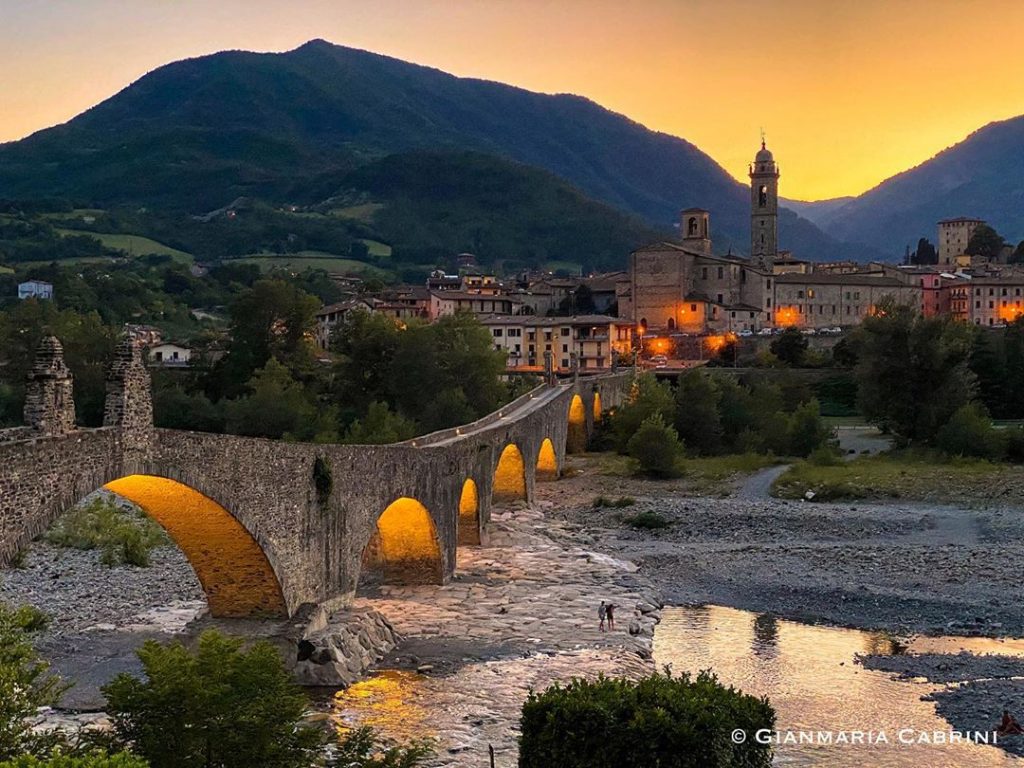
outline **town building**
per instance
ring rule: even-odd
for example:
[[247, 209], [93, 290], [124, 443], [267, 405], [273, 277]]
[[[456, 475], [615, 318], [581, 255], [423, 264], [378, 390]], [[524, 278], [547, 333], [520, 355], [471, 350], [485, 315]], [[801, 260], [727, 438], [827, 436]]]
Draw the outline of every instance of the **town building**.
[[192, 357], [192, 350], [184, 345], [168, 342], [164, 342], [148, 348], [148, 358], [151, 365], [162, 367], [189, 367]]
[[481, 322], [491, 333], [495, 349], [506, 352], [509, 370], [543, 371], [545, 353], [550, 351], [554, 367], [563, 372], [571, 371], [575, 364], [583, 372], [608, 371], [622, 358], [630, 359], [632, 344], [632, 326], [618, 319], [605, 315], [588, 315], [573, 317], [542, 317], [526, 315], [498, 315], [481, 318]]
[[945, 267], [970, 266], [970, 257], [964, 256], [969, 242], [977, 227], [985, 223], [983, 220], [969, 217], [959, 217], [938, 221], [938, 265]]
[[53, 285], [48, 282], [36, 280], [29, 280], [18, 285], [18, 299], [23, 300], [32, 298], [44, 300], [52, 300], [54, 295]]

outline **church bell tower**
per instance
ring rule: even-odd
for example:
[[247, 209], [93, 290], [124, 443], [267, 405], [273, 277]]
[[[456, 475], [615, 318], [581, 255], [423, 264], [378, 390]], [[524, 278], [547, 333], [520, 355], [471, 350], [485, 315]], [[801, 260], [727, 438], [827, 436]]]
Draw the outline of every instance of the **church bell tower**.
[[754, 162], [750, 165], [749, 174], [751, 181], [751, 260], [765, 271], [770, 272], [778, 254], [778, 181], [780, 174], [772, 154], [766, 147], [762, 136], [761, 149], [757, 152]]

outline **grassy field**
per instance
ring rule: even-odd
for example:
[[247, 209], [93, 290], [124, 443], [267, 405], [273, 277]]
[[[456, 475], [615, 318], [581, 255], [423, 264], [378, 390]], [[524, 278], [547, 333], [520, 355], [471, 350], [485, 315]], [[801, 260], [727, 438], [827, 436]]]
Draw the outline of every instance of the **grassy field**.
[[[778, 457], [749, 453], [704, 457], [684, 458], [679, 461], [679, 468], [681, 475], [693, 492], [706, 493], [723, 490], [730, 481], [782, 462]], [[595, 463], [599, 472], [606, 475], [624, 477], [635, 476], [635, 462], [627, 456], [611, 453], [587, 454], [589, 460]]]
[[378, 203], [366, 203], [364, 204], [334, 209], [330, 211], [330, 215], [341, 218], [366, 222], [370, 222], [378, 211], [386, 207], [382, 204]]
[[152, 239], [136, 235], [103, 233], [55, 228], [58, 233], [64, 236], [84, 235], [97, 239], [105, 246], [135, 256], [154, 254], [171, 256], [175, 261], [186, 262], [194, 261], [192, 255], [170, 247]]
[[797, 463], [776, 480], [772, 490], [775, 496], [788, 499], [805, 499], [808, 491], [814, 494], [813, 501], [901, 499], [969, 504], [1019, 496], [1024, 490], [1024, 468], [979, 460], [959, 459], [943, 460], [926, 456], [891, 454], [883, 454], [840, 463], [834, 466], [821, 466], [806, 462]]
[[14, 269], [0, 264], [0, 274], [14, 274]]
[[390, 273], [372, 265], [332, 254], [315, 251], [303, 251], [293, 254], [256, 254], [231, 260], [236, 262], [257, 264], [264, 271], [270, 271], [274, 269], [283, 269], [297, 271], [303, 271], [307, 269], [323, 269], [329, 273], [346, 275], [351, 274], [366, 277], [375, 277], [386, 280], [391, 277]]
[[392, 254], [392, 247], [379, 241], [368, 239], [362, 239], [361, 241], [366, 244], [370, 255], [385, 258], [390, 258]]

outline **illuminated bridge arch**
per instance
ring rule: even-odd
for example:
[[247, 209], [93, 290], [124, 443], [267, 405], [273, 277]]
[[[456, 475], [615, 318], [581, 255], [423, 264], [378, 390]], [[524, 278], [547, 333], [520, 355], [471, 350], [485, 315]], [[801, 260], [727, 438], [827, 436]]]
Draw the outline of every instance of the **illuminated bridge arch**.
[[287, 616], [288, 612], [280, 584], [263, 550], [250, 533], [219, 503], [180, 482], [152, 475], [129, 475], [105, 484], [104, 488], [137, 505], [166, 530], [171, 539], [180, 547], [197, 575], [206, 595], [211, 615], [220, 618], [267, 617]]
[[479, 493], [477, 485], [473, 479], [465, 479], [460, 496], [458, 524], [458, 545], [477, 545], [481, 544], [479, 505]]
[[558, 465], [557, 456], [552, 442], [550, 438], [545, 438], [542, 442], [538, 453], [536, 469], [536, 478], [540, 481], [555, 480], [558, 476]]
[[494, 473], [493, 492], [493, 499], [497, 501], [526, 500], [527, 496], [525, 465], [521, 451], [515, 443], [509, 443], [503, 450]]
[[595, 389], [593, 393], [593, 401], [592, 414], [594, 423], [597, 424], [602, 421], [602, 404], [600, 391]]
[[443, 567], [440, 543], [435, 524], [427, 508], [419, 501], [410, 497], [400, 497], [390, 504], [378, 518], [375, 532], [363, 552], [362, 561], [363, 570], [372, 580], [392, 584], [443, 584]]
[[586, 410], [582, 399], [579, 394], [574, 394], [569, 406], [568, 417], [568, 429], [566, 443], [566, 451], [572, 453], [585, 452], [587, 443]]

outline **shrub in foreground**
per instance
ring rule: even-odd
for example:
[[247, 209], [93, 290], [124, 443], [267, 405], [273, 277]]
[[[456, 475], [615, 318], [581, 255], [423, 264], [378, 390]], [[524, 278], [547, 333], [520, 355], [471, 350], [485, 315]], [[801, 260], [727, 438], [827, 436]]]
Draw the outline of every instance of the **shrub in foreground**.
[[[772, 746], [758, 743], [753, 737], [756, 730], [774, 728], [775, 714], [767, 699], [760, 699], [720, 684], [711, 672], [701, 672], [696, 678], [656, 674], [638, 681], [602, 678], [595, 681], [574, 680], [564, 687], [557, 684], [541, 694], [531, 693], [523, 707], [519, 768], [650, 768], [657, 765], [663, 768], [768, 768], [772, 760]], [[734, 729], [742, 729], [748, 737], [742, 744], [733, 743], [731, 735]]]
[[671, 525], [670, 521], [657, 512], [648, 510], [634, 515], [623, 518], [624, 522], [633, 528], [645, 530], [657, 530], [666, 528]]
[[25, 755], [9, 761], [0, 762], [0, 768], [148, 768], [148, 763], [144, 760], [127, 753], [108, 754], [104, 751], [84, 756], [74, 756], [62, 754], [58, 752], [47, 759], [40, 759], [29, 755]]
[[973, 457], [1000, 460], [1006, 455], [1007, 441], [1006, 434], [995, 429], [991, 420], [980, 404], [973, 403], [960, 407], [939, 430], [936, 439], [937, 446], [945, 453], [951, 456]]
[[389, 744], [370, 727], [361, 727], [348, 732], [340, 737], [335, 755], [328, 763], [333, 768], [415, 768], [422, 765], [424, 760], [434, 753], [428, 743], [418, 741], [403, 745]]
[[197, 651], [191, 652], [180, 643], [163, 645], [150, 641], [137, 651], [145, 672], [145, 680], [122, 673], [103, 689], [116, 735], [157, 768], [309, 768], [324, 744], [324, 733], [300, 725], [308, 702], [304, 694], [292, 681], [273, 645], [260, 641], [243, 650], [243, 640], [207, 630], [200, 638]]
[[30, 608], [13, 610], [0, 603], [0, 761], [14, 758], [27, 753], [44, 753], [57, 742], [52, 734], [36, 733], [31, 727], [31, 719], [40, 707], [56, 703], [64, 689], [59, 679], [49, 674], [49, 666], [38, 657], [30, 641], [30, 633], [42, 624], [39, 612]]

